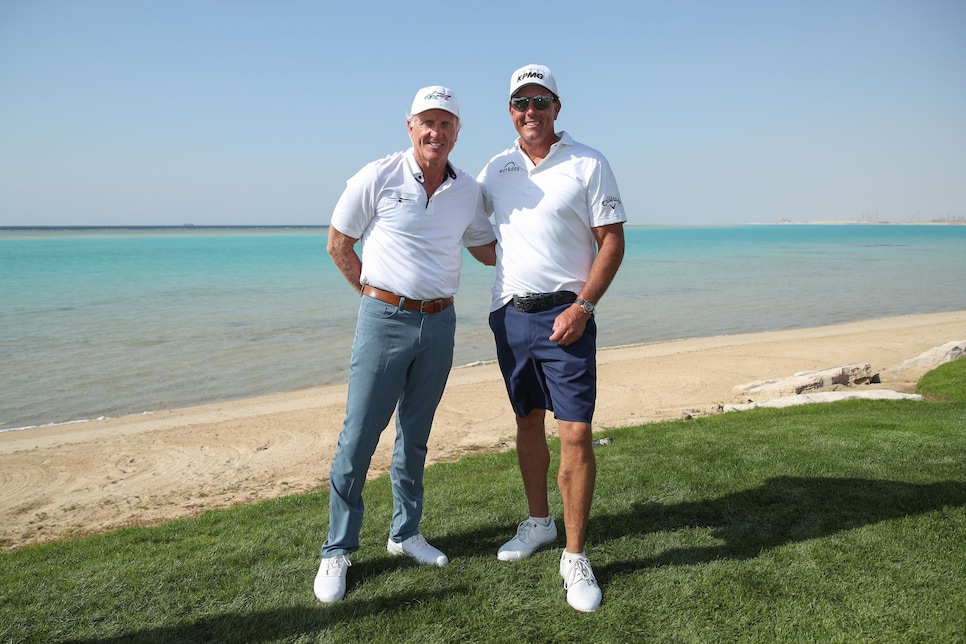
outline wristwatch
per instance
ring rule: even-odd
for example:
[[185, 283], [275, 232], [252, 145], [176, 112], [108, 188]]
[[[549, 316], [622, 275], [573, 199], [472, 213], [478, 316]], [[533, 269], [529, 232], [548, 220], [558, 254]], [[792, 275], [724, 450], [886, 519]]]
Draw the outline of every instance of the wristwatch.
[[587, 314], [593, 314], [595, 309], [595, 305], [588, 301], [583, 299], [577, 298], [575, 301], [576, 304], [580, 305]]

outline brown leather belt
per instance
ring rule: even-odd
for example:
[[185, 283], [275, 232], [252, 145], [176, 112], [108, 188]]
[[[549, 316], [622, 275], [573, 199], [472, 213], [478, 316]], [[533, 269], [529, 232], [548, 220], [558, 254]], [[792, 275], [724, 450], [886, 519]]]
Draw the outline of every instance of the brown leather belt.
[[425, 314], [436, 313], [448, 308], [454, 304], [454, 298], [452, 297], [428, 300], [414, 300], [399, 296], [390, 292], [369, 285], [365, 285], [362, 291], [362, 295], [372, 297], [380, 301], [409, 310], [418, 311]]

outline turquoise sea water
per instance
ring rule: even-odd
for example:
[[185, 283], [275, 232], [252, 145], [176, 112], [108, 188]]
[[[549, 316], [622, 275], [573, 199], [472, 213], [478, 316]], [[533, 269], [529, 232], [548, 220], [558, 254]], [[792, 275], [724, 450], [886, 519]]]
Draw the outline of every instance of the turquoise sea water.
[[[166, 229], [0, 230], [0, 430], [157, 410], [344, 382], [359, 299], [325, 255], [325, 228], [174, 228]], [[966, 226], [868, 225], [763, 225], [719, 227], [628, 227], [626, 256], [617, 279], [599, 306], [600, 346], [617, 346], [683, 338], [797, 328], [901, 315], [966, 309]], [[486, 320], [492, 271], [467, 257], [458, 298], [457, 366], [495, 358]]]

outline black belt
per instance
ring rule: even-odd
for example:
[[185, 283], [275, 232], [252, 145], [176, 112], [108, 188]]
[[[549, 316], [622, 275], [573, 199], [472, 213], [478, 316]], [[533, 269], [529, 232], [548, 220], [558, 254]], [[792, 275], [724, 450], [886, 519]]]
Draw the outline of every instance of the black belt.
[[455, 302], [453, 297], [428, 300], [416, 300], [408, 299], [370, 285], [365, 285], [362, 291], [362, 295], [368, 296], [384, 302], [410, 310], [418, 311], [422, 313], [437, 313], [451, 306]]
[[521, 312], [529, 313], [541, 311], [552, 308], [561, 304], [571, 304], [577, 299], [577, 295], [569, 291], [559, 291], [550, 293], [531, 293], [520, 295], [514, 295], [511, 302], [515, 309]]

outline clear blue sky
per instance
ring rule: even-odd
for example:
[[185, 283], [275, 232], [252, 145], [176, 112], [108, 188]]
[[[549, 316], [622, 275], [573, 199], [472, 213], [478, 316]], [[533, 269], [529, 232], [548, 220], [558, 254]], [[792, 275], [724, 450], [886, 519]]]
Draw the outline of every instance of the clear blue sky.
[[505, 108], [510, 72], [527, 63], [546, 63], [557, 76], [563, 107], [557, 126], [607, 155], [618, 177], [631, 224], [698, 224], [842, 220], [919, 221], [966, 216], [966, 3], [962, 0], [661, 1], [514, 3], [303, 2], [277, 1], [0, 0], [0, 225], [182, 225], [325, 224], [347, 178], [366, 162], [409, 146], [403, 117], [417, 88], [432, 84], [449, 85], [461, 100], [464, 126], [451, 160], [472, 175], [516, 137]]

